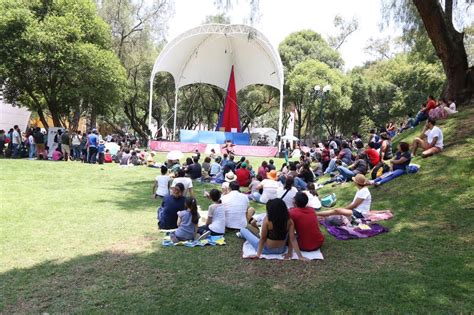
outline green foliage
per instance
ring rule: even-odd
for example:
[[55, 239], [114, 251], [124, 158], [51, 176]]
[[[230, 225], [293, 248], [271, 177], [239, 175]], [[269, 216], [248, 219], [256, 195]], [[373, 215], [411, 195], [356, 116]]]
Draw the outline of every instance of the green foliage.
[[285, 76], [291, 72], [297, 64], [306, 60], [311, 59], [319, 60], [332, 68], [342, 68], [343, 61], [338, 52], [329, 46], [325, 40], [323, 39], [321, 35], [311, 30], [304, 30], [302, 31], [296, 32], [289, 35], [279, 44], [279, 51], [285, 70]]
[[97, 16], [95, 5], [89, 0], [68, 1], [64, 0], [44, 1], [22, 1], [0, 0], [0, 36], [2, 43], [0, 50], [0, 76], [6, 79], [6, 96], [11, 100], [38, 112], [46, 110], [51, 114], [54, 124], [60, 126], [71, 116], [88, 111], [103, 113], [120, 97], [123, 86], [124, 72], [110, 48], [111, 47], [109, 29], [104, 21]]

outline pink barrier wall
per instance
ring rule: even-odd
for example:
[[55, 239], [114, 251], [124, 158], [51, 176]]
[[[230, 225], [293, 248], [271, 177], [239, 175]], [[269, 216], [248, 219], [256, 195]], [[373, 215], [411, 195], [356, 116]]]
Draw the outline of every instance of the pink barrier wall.
[[[201, 153], [205, 153], [207, 146], [214, 146], [216, 145], [211, 145], [196, 143], [164, 142], [166, 141], [151, 141], [150, 145], [150, 149], [154, 151], [163, 152], [175, 151], [176, 150], [185, 153], [195, 152], [196, 148]], [[277, 147], [253, 146], [234, 145], [234, 149], [235, 155], [242, 156], [250, 156], [269, 157], [273, 157], [277, 155], [278, 151]], [[221, 152], [222, 155], [225, 152]]]

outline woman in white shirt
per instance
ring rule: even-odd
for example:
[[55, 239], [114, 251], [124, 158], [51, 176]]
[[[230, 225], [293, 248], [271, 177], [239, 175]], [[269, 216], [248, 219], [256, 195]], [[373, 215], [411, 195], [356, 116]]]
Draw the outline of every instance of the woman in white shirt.
[[294, 207], [294, 200], [293, 200], [295, 196], [298, 191], [294, 186], [294, 179], [291, 175], [287, 177], [286, 178], [284, 187], [278, 187], [277, 190], [277, 197], [283, 200], [285, 203], [288, 209], [290, 209]]
[[369, 189], [366, 187], [370, 184], [363, 174], [357, 174], [353, 179], [354, 182], [358, 189], [358, 190], [351, 204], [350, 204], [343, 208], [338, 208], [326, 211], [317, 212], [319, 217], [325, 217], [333, 215], [343, 215], [350, 218], [352, 216], [359, 219], [365, 218], [369, 215], [371, 204], [371, 195]]
[[166, 174], [168, 173], [168, 169], [165, 165], [161, 165], [161, 175], [158, 175], [155, 179], [155, 183], [153, 187], [153, 196], [154, 198], [159, 197], [163, 198], [165, 196], [169, 194], [169, 188], [170, 176]]
[[277, 172], [273, 170], [267, 173], [267, 179], [264, 179], [257, 187], [258, 190], [262, 189], [263, 190], [261, 194], [258, 192], [253, 193], [249, 198], [250, 198], [260, 203], [266, 204], [270, 200], [277, 198], [277, 189], [283, 185], [278, 181]]

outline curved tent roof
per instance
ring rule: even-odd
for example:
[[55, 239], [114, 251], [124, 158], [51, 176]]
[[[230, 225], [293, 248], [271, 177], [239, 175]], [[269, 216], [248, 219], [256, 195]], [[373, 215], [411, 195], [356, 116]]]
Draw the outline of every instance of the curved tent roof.
[[[177, 90], [186, 85], [198, 83], [211, 84], [226, 90], [232, 66], [234, 66], [234, 70], [236, 89], [238, 91], [250, 85], [259, 84], [269, 85], [280, 90], [280, 111], [279, 134], [281, 134], [283, 79], [283, 66], [278, 53], [263, 34], [251, 26], [243, 25], [208, 24], [196, 27], [181, 34], [166, 45], [156, 60], [151, 74], [150, 87], [150, 114], [152, 107], [152, 92], [154, 77], [159, 72], [168, 72], [174, 77], [176, 91], [175, 100], [175, 112], [174, 129], [176, 133]], [[151, 115], [149, 115], [149, 124], [151, 127]]]
[[279, 55], [265, 36], [253, 27], [242, 25], [207, 24], [194, 28], [182, 34], [167, 44], [155, 62], [152, 73], [152, 78], [160, 71], [168, 72], [174, 77], [176, 89], [190, 84], [199, 83], [211, 84], [226, 90], [232, 65], [234, 65], [236, 87], [237, 91], [254, 84], [263, 84], [275, 87], [280, 90], [283, 85], [283, 67]]

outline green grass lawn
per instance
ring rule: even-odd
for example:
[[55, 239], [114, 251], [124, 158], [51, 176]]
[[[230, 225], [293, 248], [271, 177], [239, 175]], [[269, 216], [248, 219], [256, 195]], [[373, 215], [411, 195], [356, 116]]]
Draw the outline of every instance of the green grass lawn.
[[[328, 235], [322, 250], [326, 260], [314, 262], [249, 260], [241, 259], [242, 240], [228, 233], [226, 246], [199, 248], [161, 248], [162, 235], [156, 230], [156, 209], [159, 201], [151, 199], [152, 181], [158, 170], [141, 167], [122, 169], [115, 165], [86, 165], [74, 163], [15, 160], [0, 160], [0, 237], [0, 313], [82, 312], [112, 313], [177, 313], [186, 314], [209, 313], [324, 313], [329, 312], [376, 313], [472, 313], [474, 309], [474, 214], [474, 138], [474, 108], [439, 124], [445, 133], [445, 152], [426, 160], [414, 159], [422, 167], [418, 174], [404, 176], [379, 188], [372, 188], [373, 209], [393, 209], [394, 219], [381, 223], [392, 229], [389, 233], [365, 240], [339, 241]], [[351, 184], [334, 188], [325, 187], [322, 193], [337, 192], [339, 207], [352, 200], [355, 189]], [[204, 185], [197, 188], [199, 203], [204, 210], [208, 204], [202, 193], [212, 185]], [[419, 132], [418, 128], [405, 133], [401, 139], [411, 139]], [[255, 167], [261, 159], [253, 159]]]

